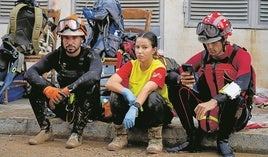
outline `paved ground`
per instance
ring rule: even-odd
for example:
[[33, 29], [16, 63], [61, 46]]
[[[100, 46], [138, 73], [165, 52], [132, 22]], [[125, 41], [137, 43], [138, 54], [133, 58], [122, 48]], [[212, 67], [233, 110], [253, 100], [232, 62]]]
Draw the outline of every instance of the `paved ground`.
[[[32, 136], [36, 134], [39, 130], [39, 129], [29, 104], [28, 99], [21, 99], [17, 101], [11, 102], [7, 105], [0, 105], [0, 134], [9, 135], [13, 137], [13, 135], [23, 135]], [[231, 146], [238, 152], [264, 154], [268, 155], [268, 128], [262, 128], [260, 129], [254, 129], [244, 130], [239, 132], [232, 135], [230, 142]], [[94, 122], [88, 124], [84, 132], [85, 139], [96, 140], [107, 144], [112, 138], [113, 134], [112, 128], [112, 124], [108, 123], [98, 122]], [[185, 133], [181, 127], [178, 119], [174, 119], [174, 120], [170, 128], [163, 130], [163, 141], [165, 145], [172, 143], [184, 141], [185, 139]], [[65, 141], [70, 134], [71, 126], [64, 122], [56, 118], [52, 120], [54, 133], [57, 139], [61, 141], [62, 145], [58, 147], [64, 147]], [[129, 140], [134, 143], [141, 143], [143, 146], [143, 151], [141, 156], [144, 156], [145, 145], [147, 138], [143, 132], [135, 130], [129, 133]], [[267, 109], [263, 109], [253, 108], [253, 117], [251, 122], [268, 122]], [[206, 138], [203, 144], [207, 146], [215, 147], [215, 143], [212, 139]], [[211, 152], [215, 155], [215, 152], [214, 147]], [[10, 138], [11, 141], [16, 141], [16, 139]], [[206, 155], [211, 154], [209, 150]], [[24, 143], [27, 143], [27, 139]], [[89, 149], [81, 147], [83, 149]], [[87, 141], [86, 143], [91, 143]], [[113, 154], [114, 156], [117, 154]]]
[[[170, 153], [164, 152], [157, 154], [153, 155], [151, 154], [147, 154], [145, 150], [147, 145], [134, 145], [129, 144], [127, 147], [119, 151], [110, 152], [106, 148], [108, 142], [103, 141], [89, 140], [84, 140], [83, 145], [74, 149], [66, 149], [65, 146], [66, 139], [62, 139], [58, 138], [53, 141], [49, 142], [39, 145], [34, 146], [28, 145], [27, 141], [31, 137], [27, 136], [17, 135], [16, 136], [8, 135], [0, 135], [0, 151], [1, 157], [218, 157], [219, 155], [213, 150], [206, 150], [202, 152], [196, 153], [181, 152], [177, 153]], [[262, 154], [239, 153], [235, 153], [236, 157], [267, 157], [268, 155]]]

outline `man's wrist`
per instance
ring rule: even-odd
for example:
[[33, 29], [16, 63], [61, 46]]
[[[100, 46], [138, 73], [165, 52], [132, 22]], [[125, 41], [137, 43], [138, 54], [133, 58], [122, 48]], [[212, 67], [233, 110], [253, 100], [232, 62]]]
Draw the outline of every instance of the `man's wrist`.
[[69, 93], [73, 92], [73, 86], [68, 85], [68, 86], [65, 87], [68, 89]]
[[212, 101], [213, 105], [217, 106], [218, 105], [218, 101], [217, 100], [212, 98], [210, 101], [211, 103]]

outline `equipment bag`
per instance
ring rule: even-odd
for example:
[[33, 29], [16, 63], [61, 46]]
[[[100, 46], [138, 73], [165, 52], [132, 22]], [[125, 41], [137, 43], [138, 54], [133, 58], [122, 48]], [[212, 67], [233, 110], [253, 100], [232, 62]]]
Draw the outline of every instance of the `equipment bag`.
[[199, 125], [203, 131], [208, 132], [206, 133], [211, 133], [217, 131], [219, 128], [219, 108], [218, 106], [216, 107], [210, 111], [207, 112], [206, 115], [204, 115], [201, 119], [200, 121], [199, 119]]
[[118, 49], [121, 42], [121, 37], [123, 33], [124, 29], [124, 25], [122, 15], [122, 11], [120, 2], [117, 0], [95, 0], [94, 4], [93, 4], [92, 8], [83, 8], [83, 13], [87, 20], [92, 30], [93, 35], [90, 39], [90, 47], [92, 47], [100, 56], [115, 57]]
[[9, 29], [10, 41], [20, 52], [27, 55], [28, 54], [38, 54], [40, 50], [39, 43], [39, 37], [43, 30], [47, 22], [47, 15], [44, 10], [36, 6], [33, 6], [36, 4], [30, 3], [26, 0], [25, 2], [23, 1], [18, 1], [13, 9], [11, 10], [10, 17]]
[[39, 46], [39, 37], [43, 30], [47, 22], [47, 15], [43, 9], [39, 8], [36, 4], [34, 0], [19, 0], [15, 2], [15, 7], [11, 11], [10, 16], [10, 20], [9, 24], [8, 33], [2, 37], [2, 43], [3, 43], [0, 47], [0, 64], [1, 68], [0, 73], [1, 78], [0, 83], [0, 96], [3, 94], [7, 87], [11, 84], [13, 80], [19, 73], [23, 72], [22, 68], [24, 63], [24, 55], [34, 54], [38, 54], [40, 49]]

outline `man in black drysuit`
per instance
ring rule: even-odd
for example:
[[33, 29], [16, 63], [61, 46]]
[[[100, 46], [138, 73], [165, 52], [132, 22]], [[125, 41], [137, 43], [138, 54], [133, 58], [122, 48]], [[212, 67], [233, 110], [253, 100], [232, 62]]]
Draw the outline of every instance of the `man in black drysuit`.
[[[73, 148], [82, 145], [82, 133], [89, 119], [93, 120], [97, 119], [100, 114], [101, 116], [100, 96], [100, 81], [102, 69], [101, 57], [91, 49], [81, 46], [84, 42], [87, 31], [84, 22], [75, 15], [71, 15], [59, 21], [57, 28], [57, 32], [61, 39], [61, 46], [53, 52], [48, 54], [30, 68], [25, 74], [25, 78], [31, 86], [31, 91], [29, 95], [29, 100], [41, 130], [39, 134], [29, 140], [29, 144], [36, 145], [53, 139], [52, 127], [46, 113], [49, 107], [56, 115], [56, 116], [70, 123], [73, 123], [72, 133], [66, 144], [66, 148]], [[57, 73], [57, 79], [58, 85], [54, 85], [41, 76], [53, 69], [55, 69]]]

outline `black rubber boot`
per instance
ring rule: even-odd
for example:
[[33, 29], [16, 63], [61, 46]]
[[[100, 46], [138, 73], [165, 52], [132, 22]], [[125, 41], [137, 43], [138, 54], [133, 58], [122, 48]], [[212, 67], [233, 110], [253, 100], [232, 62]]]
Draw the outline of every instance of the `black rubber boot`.
[[219, 154], [223, 156], [224, 157], [235, 157], [235, 155], [234, 155], [232, 150], [230, 146], [229, 147], [228, 139], [223, 139], [221, 140], [217, 140], [217, 147]]
[[192, 153], [198, 152], [202, 151], [201, 143], [203, 138], [204, 133], [199, 129], [196, 130], [192, 133], [188, 135], [187, 141], [180, 144], [176, 146], [169, 148], [166, 149], [168, 153], [169, 152], [175, 152], [184, 151], [188, 151]]

